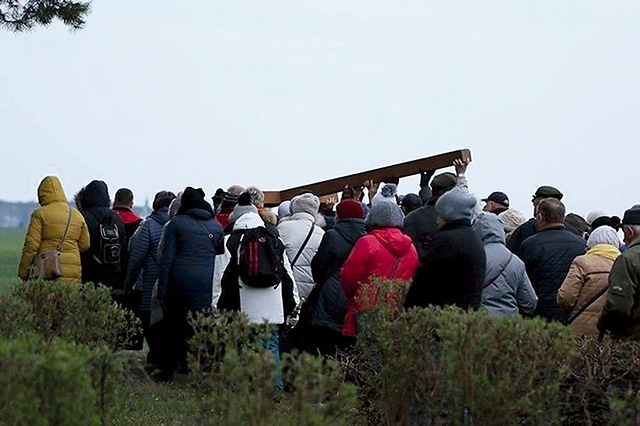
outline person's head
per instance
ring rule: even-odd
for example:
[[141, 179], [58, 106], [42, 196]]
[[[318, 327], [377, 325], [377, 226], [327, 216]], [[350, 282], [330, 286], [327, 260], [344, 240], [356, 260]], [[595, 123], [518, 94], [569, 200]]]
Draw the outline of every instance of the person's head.
[[586, 238], [590, 232], [591, 228], [585, 219], [581, 216], [575, 213], [568, 213], [565, 217], [564, 222], [571, 225], [578, 231], [580, 235]]
[[263, 191], [254, 186], [249, 186], [243, 191], [250, 194], [252, 204], [259, 209], [264, 207], [264, 201], [265, 197]]
[[620, 242], [617, 231], [613, 228], [606, 225], [604, 225], [591, 232], [587, 240], [587, 248], [590, 249], [597, 245], [603, 244], [607, 244], [619, 248], [620, 246]]
[[392, 183], [387, 183], [381, 188], [379, 192], [374, 195], [371, 204], [374, 205], [380, 202], [389, 202], [393, 203], [397, 205], [397, 197], [396, 199], [397, 191], [397, 185]]
[[225, 191], [221, 188], [217, 188], [213, 196], [212, 197], [212, 201], [213, 207], [215, 212], [219, 211], [220, 207], [220, 206], [225, 195]]
[[197, 209], [204, 210], [208, 212], [213, 216], [214, 215], [212, 207], [210, 203], [205, 200], [205, 194], [202, 188], [186, 187], [182, 194], [181, 199], [181, 204], [178, 210], [177, 214], [179, 215], [184, 214], [190, 210]]
[[393, 203], [383, 202], [372, 206], [365, 221], [366, 226], [368, 230], [392, 227], [398, 228], [402, 228], [404, 221], [404, 216], [399, 206]]
[[338, 221], [348, 219], [363, 219], [364, 215], [364, 210], [361, 202], [351, 199], [346, 199], [337, 204], [336, 209], [336, 215]]
[[593, 222], [598, 219], [602, 217], [606, 217], [607, 216], [605, 212], [601, 211], [597, 210], [599, 211], [592, 211], [588, 213], [585, 219], [590, 226], [592, 226]]
[[291, 215], [290, 207], [291, 201], [289, 200], [284, 200], [286, 201], [282, 201], [278, 207], [277, 212], [277, 216], [278, 220]]
[[510, 209], [498, 214], [498, 217], [502, 223], [506, 233], [512, 232], [525, 222], [527, 220], [524, 214], [518, 210]]
[[564, 222], [566, 210], [564, 205], [558, 198], [547, 198], [540, 201], [537, 207], [536, 219], [540, 229], [551, 226], [562, 225]]
[[253, 203], [251, 195], [249, 192], [243, 192], [238, 198], [238, 203], [237, 203], [229, 217], [229, 223], [235, 223], [239, 218], [245, 214], [250, 213], [258, 213], [257, 207]]
[[307, 213], [314, 216], [318, 213], [320, 203], [318, 197], [313, 194], [309, 193], [304, 193], [294, 197], [291, 201], [290, 206], [290, 210], [292, 215], [298, 213]]
[[624, 242], [628, 245], [640, 238], [640, 208], [636, 208], [636, 206], [632, 208], [625, 211], [622, 221], [622, 228], [624, 235]]
[[132, 208], [134, 201], [134, 197], [133, 193], [130, 189], [126, 188], [121, 188], [116, 191], [113, 203], [113, 207], [117, 207]]
[[509, 209], [510, 204], [508, 196], [504, 192], [496, 191], [491, 193], [488, 197], [481, 200], [487, 204], [483, 207], [483, 211], [490, 212], [495, 214], [499, 214]]
[[438, 223], [441, 227], [446, 223], [457, 223], [471, 225], [471, 221], [473, 217], [477, 203], [477, 199], [473, 195], [469, 194], [460, 188], [456, 187], [444, 193], [438, 200], [435, 205], [435, 209], [438, 217]]
[[355, 187], [350, 185], [345, 185], [342, 192], [341, 199], [342, 200], [347, 199], [351, 199], [360, 200], [360, 198], [363, 192], [364, 187], [363, 183]]
[[457, 176], [453, 173], [449, 172], [445, 172], [435, 176], [432, 180], [430, 184], [432, 192], [432, 197], [439, 197], [448, 191], [456, 187], [457, 183]]
[[324, 195], [320, 197], [319, 198], [320, 205], [319, 210], [325, 212], [329, 212], [333, 211], [338, 199], [338, 194], [334, 193], [332, 194]]
[[237, 204], [239, 195], [244, 191], [244, 188], [238, 185], [231, 185], [224, 194], [223, 198], [220, 204], [219, 212], [224, 214], [228, 214], [232, 212], [234, 208]]
[[419, 195], [412, 193], [408, 193], [402, 197], [400, 204], [403, 211], [406, 215], [419, 208], [422, 206], [422, 201]]
[[559, 201], [563, 199], [563, 195], [556, 187], [548, 186], [544, 186], [540, 186], [532, 196], [532, 201], [534, 208], [534, 214], [538, 213], [537, 212], [537, 208], [541, 201], [548, 198], [553, 198]]
[[152, 205], [153, 210], [157, 210], [163, 208], [168, 208], [171, 203], [176, 197], [174, 193], [170, 191], [162, 191], [156, 192]]

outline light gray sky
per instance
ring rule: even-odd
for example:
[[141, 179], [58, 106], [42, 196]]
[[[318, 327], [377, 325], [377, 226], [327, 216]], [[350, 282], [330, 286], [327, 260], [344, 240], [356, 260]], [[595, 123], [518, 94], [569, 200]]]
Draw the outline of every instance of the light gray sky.
[[[564, 192], [567, 209], [585, 216], [591, 209], [621, 215], [626, 208], [640, 202], [638, 134], [640, 97], [640, 4], [637, 0], [603, 1], [580, 0], [494, 1], [372, 1], [324, 0], [192, 2], [97, 0], [84, 30], [74, 33], [59, 24], [18, 35], [0, 30], [0, 124], [3, 153], [0, 157], [0, 199], [15, 201], [35, 200], [37, 184], [49, 173], [60, 177], [69, 197], [94, 178], [106, 180], [112, 194], [121, 186], [132, 188], [139, 204], [162, 188], [177, 191], [188, 185], [204, 188], [208, 195], [232, 184], [255, 185], [265, 189], [281, 189], [461, 148], [470, 148], [474, 160], [468, 171], [471, 191], [482, 198], [497, 189], [509, 194], [513, 206], [531, 215], [530, 196], [539, 185], [550, 184]], [[417, 192], [417, 179], [402, 180], [399, 192]]]

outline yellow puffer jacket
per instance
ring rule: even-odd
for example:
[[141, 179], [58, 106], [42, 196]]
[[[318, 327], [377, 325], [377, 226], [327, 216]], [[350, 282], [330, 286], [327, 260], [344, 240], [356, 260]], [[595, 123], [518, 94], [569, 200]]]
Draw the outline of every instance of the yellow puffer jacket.
[[57, 248], [64, 234], [69, 216], [69, 209], [71, 209], [71, 218], [68, 232], [63, 244], [60, 258], [62, 275], [57, 281], [68, 282], [81, 282], [81, 269], [80, 252], [85, 251], [90, 247], [90, 241], [89, 232], [82, 214], [68, 205], [67, 199], [59, 179], [54, 176], [48, 176], [43, 179], [38, 188], [38, 201], [41, 206], [32, 213], [23, 248], [18, 271], [19, 276], [23, 281], [28, 278], [30, 266], [37, 255]]

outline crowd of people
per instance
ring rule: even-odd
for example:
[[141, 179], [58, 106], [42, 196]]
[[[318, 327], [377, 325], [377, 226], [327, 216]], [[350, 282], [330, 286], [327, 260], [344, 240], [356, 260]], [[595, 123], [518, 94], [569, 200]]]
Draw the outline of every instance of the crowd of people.
[[382, 278], [410, 282], [403, 304], [405, 308], [454, 305], [464, 309], [482, 309], [495, 316], [521, 315], [562, 322], [579, 334], [603, 337], [640, 339], [640, 204], [627, 209], [621, 218], [593, 210], [586, 218], [566, 213], [561, 191], [551, 186], [541, 186], [532, 194], [533, 218], [511, 208], [506, 193], [495, 191], [480, 203], [470, 192], [465, 174], [468, 163], [456, 159], [454, 173], [422, 172], [419, 191], [401, 196], [397, 192], [398, 179], [389, 178], [320, 197], [306, 190], [275, 208], [264, 207], [264, 194], [257, 186], [218, 188], [210, 203], [201, 188], [188, 187], [178, 193], [162, 190], [154, 196], [152, 213], [144, 219], [133, 213], [133, 192], [126, 188], [117, 189], [112, 204], [106, 183], [95, 179], [75, 194], [75, 208], [70, 207], [58, 177], [46, 176], [37, 189], [40, 206], [31, 216], [17, 275], [27, 281], [30, 269], [37, 255], [59, 246], [61, 271], [58, 281], [73, 283], [90, 282], [110, 287], [114, 300], [135, 312], [142, 324], [142, 333], [130, 349], [142, 349], [144, 337], [148, 345], [147, 370], [155, 380], [171, 380], [175, 372], [185, 371], [189, 337], [192, 332], [188, 319], [192, 312], [241, 311], [254, 323], [267, 323], [279, 326], [265, 345], [275, 354], [295, 348], [326, 356], [353, 344], [363, 326], [361, 317], [373, 305], [391, 302], [367, 294]]

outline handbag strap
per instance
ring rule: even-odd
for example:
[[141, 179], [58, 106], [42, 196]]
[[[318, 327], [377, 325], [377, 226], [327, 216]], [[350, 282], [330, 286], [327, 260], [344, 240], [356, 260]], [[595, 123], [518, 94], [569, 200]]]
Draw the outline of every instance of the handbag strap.
[[594, 303], [608, 290], [608, 286], [604, 286], [594, 297], [585, 304], [573, 315], [567, 320], [567, 325], [571, 324], [574, 321], [588, 308]]
[[70, 207], [69, 210], [68, 219], [67, 221], [65, 230], [61, 240], [57, 248], [57, 252], [62, 252], [62, 247], [68, 233], [70, 226], [72, 211]]
[[486, 282], [483, 287], [484, 290], [486, 288], [495, 282], [504, 272], [510, 263], [512, 259], [515, 255], [511, 254], [508, 260], [498, 273], [491, 280]]
[[291, 262], [291, 267], [293, 267], [304, 249], [311, 237], [313, 233], [315, 226], [314, 222], [313, 224], [312, 222], [309, 232], [306, 237], [299, 249], [293, 260]]

